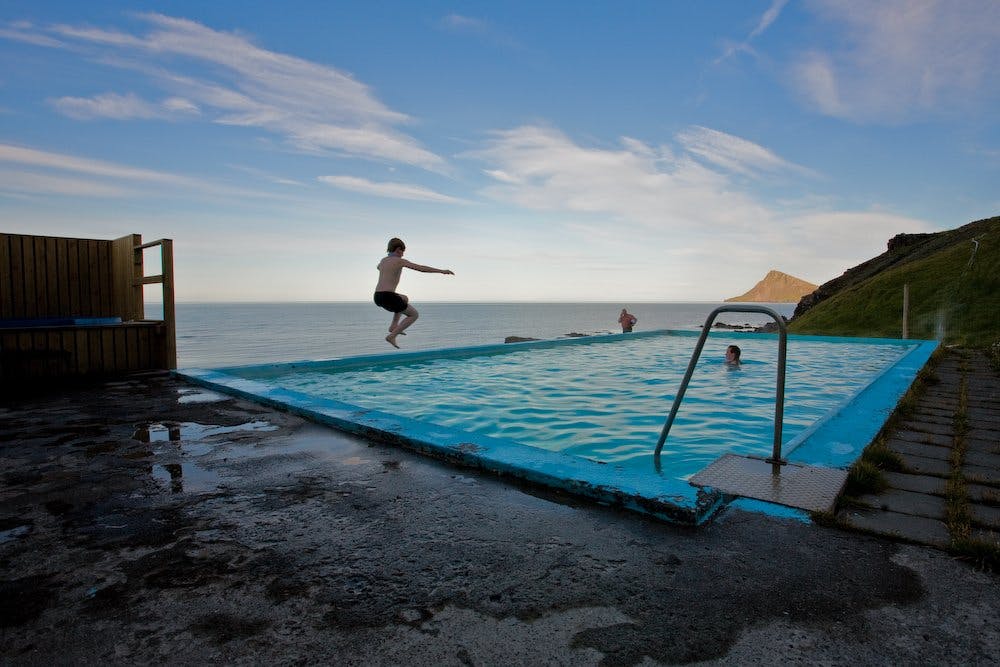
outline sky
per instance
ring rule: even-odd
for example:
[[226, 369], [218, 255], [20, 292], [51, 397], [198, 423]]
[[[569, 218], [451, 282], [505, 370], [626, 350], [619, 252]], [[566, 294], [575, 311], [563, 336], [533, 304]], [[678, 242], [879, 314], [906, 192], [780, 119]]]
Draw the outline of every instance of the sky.
[[577, 0], [313, 2], [0, 0], [0, 232], [108, 239], [139, 232], [145, 241], [173, 238], [177, 301], [369, 301], [388, 238], [402, 237], [412, 262], [454, 270], [455, 277], [406, 271], [399, 289], [419, 301], [717, 301], [746, 292], [772, 268], [820, 285], [881, 252], [894, 234], [941, 231], [1000, 213], [1000, 6], [996, 0], [764, 0], [584, 2]]

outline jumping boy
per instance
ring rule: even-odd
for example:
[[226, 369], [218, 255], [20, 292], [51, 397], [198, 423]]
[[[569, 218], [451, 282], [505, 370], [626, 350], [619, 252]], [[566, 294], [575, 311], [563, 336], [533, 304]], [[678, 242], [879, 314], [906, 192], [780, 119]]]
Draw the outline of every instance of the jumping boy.
[[[396, 338], [417, 320], [419, 313], [408, 301], [408, 296], [395, 292], [401, 277], [402, 269], [406, 267], [420, 272], [454, 275], [453, 271], [416, 264], [404, 259], [405, 245], [399, 238], [393, 238], [388, 241], [387, 249], [388, 255], [381, 260], [377, 266], [379, 277], [374, 294], [374, 303], [394, 314], [385, 341], [397, 348]], [[400, 321], [400, 315], [406, 316]]]

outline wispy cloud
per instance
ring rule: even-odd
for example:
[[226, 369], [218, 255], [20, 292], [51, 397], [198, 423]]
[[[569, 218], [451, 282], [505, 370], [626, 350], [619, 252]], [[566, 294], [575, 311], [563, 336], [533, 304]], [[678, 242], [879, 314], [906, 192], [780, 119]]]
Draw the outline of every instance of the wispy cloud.
[[131, 93], [123, 95], [112, 93], [106, 93], [89, 98], [65, 97], [50, 100], [50, 104], [56, 109], [67, 116], [80, 120], [86, 120], [106, 118], [122, 120], [135, 119], [167, 119], [179, 117], [188, 117], [199, 113], [197, 106], [187, 100], [175, 97], [168, 98], [158, 103], [148, 102]]
[[[53, 47], [73, 48], [106, 65], [125, 67], [147, 74], [150, 83], [164, 88], [173, 100], [162, 112], [201, 110], [205, 117], [217, 123], [256, 127], [283, 137], [290, 145], [305, 151], [330, 151], [373, 160], [411, 165], [433, 171], [447, 171], [446, 161], [397, 128], [414, 121], [406, 114], [390, 109], [375, 96], [368, 86], [336, 68], [260, 48], [241, 35], [214, 30], [193, 21], [154, 14], [142, 14], [138, 17], [152, 27], [146, 34], [131, 34], [116, 30], [60, 25], [41, 30], [29, 25], [10, 26], [3, 36]], [[56, 107], [79, 117], [151, 118], [156, 108], [127, 93], [107, 93], [90, 99], [64, 98]]]
[[15, 21], [0, 27], [0, 39], [6, 39], [34, 45], [55, 48], [59, 48], [66, 45], [59, 40], [50, 36], [37, 32], [35, 27], [32, 23], [24, 21]]
[[486, 148], [468, 154], [489, 164], [485, 172], [494, 181], [485, 194], [532, 208], [606, 214], [654, 227], [675, 226], [694, 228], [706, 225], [743, 225], [767, 214], [749, 195], [733, 187], [729, 173], [756, 176], [780, 170], [805, 171], [755, 143], [705, 127], [690, 128], [677, 135], [678, 151], [668, 146], [651, 146], [632, 138], [623, 139], [619, 148], [580, 147], [556, 129], [537, 126], [525, 126], [495, 133]]
[[526, 50], [524, 45], [489, 21], [459, 14], [451, 13], [440, 19], [437, 25], [441, 30], [456, 34], [472, 35], [484, 41], [497, 46], [518, 51]]
[[678, 133], [677, 139], [686, 151], [701, 158], [711, 164], [728, 171], [758, 178], [780, 171], [793, 171], [804, 174], [813, 172], [807, 169], [784, 160], [768, 149], [750, 141], [717, 130], [696, 126]]
[[863, 122], [902, 122], [931, 113], [945, 113], [954, 107], [965, 109], [980, 105], [992, 114], [990, 103], [1000, 98], [1000, 81], [996, 74], [1000, 61], [1000, 4], [994, 0], [885, 0], [878, 2], [852, 2], [845, 0], [812, 0], [808, 5], [836, 37], [833, 47], [818, 47], [801, 54], [791, 68], [790, 80], [805, 102], [823, 114]]
[[788, 0], [772, 0], [772, 4], [763, 14], [755, 27], [743, 41], [727, 43], [722, 55], [715, 60], [716, 64], [721, 62], [740, 52], [753, 52], [751, 41], [763, 34], [778, 18]]
[[188, 185], [194, 183], [193, 179], [156, 171], [118, 165], [109, 162], [78, 157], [7, 144], [0, 144], [0, 163], [10, 163], [24, 165], [36, 168], [42, 168], [86, 174], [91, 176], [108, 177], [121, 180], [167, 184]]
[[0, 192], [27, 192], [41, 194], [74, 195], [88, 197], [148, 196], [152, 194], [160, 194], [171, 188], [183, 191], [187, 197], [194, 194], [242, 199], [251, 198], [281, 198], [268, 191], [232, 187], [202, 179], [118, 164], [111, 162], [40, 150], [9, 144], [0, 144], [0, 163], [13, 166], [0, 179]]
[[12, 193], [40, 195], [54, 195], [78, 197], [107, 197], [116, 198], [130, 194], [129, 190], [118, 185], [99, 181], [98, 180], [30, 171], [0, 169], [0, 193], [8, 194]]
[[341, 175], [337, 176], [329, 175], [317, 177], [319, 181], [340, 189], [386, 198], [445, 203], [469, 203], [460, 199], [439, 193], [430, 189], [410, 184], [393, 182], [376, 182], [357, 177]]
[[488, 28], [488, 24], [482, 20], [453, 13], [447, 15], [440, 20], [440, 27], [457, 32], [468, 32], [485, 33]]

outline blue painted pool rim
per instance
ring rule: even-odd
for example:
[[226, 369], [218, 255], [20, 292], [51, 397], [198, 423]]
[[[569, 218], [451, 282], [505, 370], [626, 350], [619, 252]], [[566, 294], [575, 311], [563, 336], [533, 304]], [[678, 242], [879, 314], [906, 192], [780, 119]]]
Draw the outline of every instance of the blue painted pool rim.
[[[616, 466], [525, 445], [515, 441], [481, 435], [290, 390], [266, 382], [265, 377], [296, 369], [343, 369], [404, 364], [428, 359], [468, 357], [507, 353], [528, 348], [544, 348], [567, 345], [621, 342], [624, 337], [677, 336], [699, 336], [699, 331], [657, 330], [627, 334], [614, 334], [502, 344], [387, 353], [326, 360], [251, 365], [214, 369], [180, 369], [175, 374], [203, 386], [285, 410], [364, 438], [402, 446], [451, 463], [484, 470], [652, 516], [673, 523], [700, 525], [731, 499], [712, 488], [694, 486], [684, 481], [651, 473], [640, 477], [617, 474]], [[783, 456], [791, 462], [840, 468], [848, 468], [875, 436], [938, 345], [937, 341], [789, 335], [787, 340], [884, 344], [910, 346], [905, 355], [806, 431], [785, 445]], [[777, 334], [725, 331], [713, 335], [777, 339]], [[788, 515], [788, 508], [774, 507], [773, 514]], [[768, 511], [751, 502], [754, 511]]]

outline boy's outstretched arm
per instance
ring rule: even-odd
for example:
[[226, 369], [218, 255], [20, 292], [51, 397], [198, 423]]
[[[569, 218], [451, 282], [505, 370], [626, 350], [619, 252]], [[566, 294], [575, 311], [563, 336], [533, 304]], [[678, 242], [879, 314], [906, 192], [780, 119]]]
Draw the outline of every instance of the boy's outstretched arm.
[[433, 267], [417, 264], [404, 260], [403, 262], [404, 266], [420, 272], [431, 273], [437, 273], [449, 275], [454, 275], [454, 272], [449, 269], [440, 269]]

